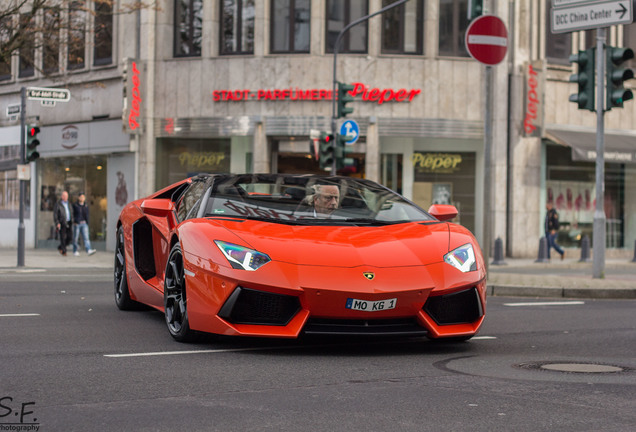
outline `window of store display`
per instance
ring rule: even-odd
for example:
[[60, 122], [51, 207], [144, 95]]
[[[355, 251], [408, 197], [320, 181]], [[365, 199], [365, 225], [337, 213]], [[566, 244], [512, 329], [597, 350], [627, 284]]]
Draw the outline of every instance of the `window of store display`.
[[222, 173], [231, 171], [231, 139], [184, 139], [164, 138], [158, 140], [156, 159], [156, 187], [161, 188], [200, 173]]
[[459, 215], [452, 221], [463, 225], [471, 231], [475, 231], [475, 192], [476, 154], [472, 152], [429, 152], [415, 151], [412, 157], [413, 171], [414, 169], [413, 201], [426, 210], [433, 204], [452, 204], [459, 210]]
[[[593, 222], [596, 203], [595, 163], [572, 161], [570, 147], [548, 145], [546, 150], [547, 164], [546, 195], [547, 202], [552, 202], [554, 207], [559, 212], [560, 227], [557, 239], [559, 244], [565, 247], [579, 247], [583, 237], [587, 235], [591, 243], [593, 239]], [[619, 164], [605, 163], [605, 181], [604, 208], [606, 219], [606, 243], [608, 248], [624, 248], [625, 214], [625, 165]]]
[[[0, 218], [16, 218], [19, 216], [20, 194], [20, 182], [17, 178], [17, 170], [13, 169], [9, 170], [0, 171]], [[27, 182], [25, 195], [26, 201], [25, 217], [29, 218], [30, 210], [30, 186]]]
[[80, 192], [84, 192], [89, 209], [89, 232], [92, 245], [97, 249], [105, 249], [105, 240], [108, 235], [106, 228], [107, 222], [107, 175], [106, 156], [85, 156], [81, 157], [40, 159], [38, 163], [38, 190], [36, 195], [37, 205], [36, 210], [37, 230], [36, 239], [39, 247], [56, 247], [55, 230], [53, 219], [53, 209], [62, 191], [66, 190], [69, 194], [69, 202], [75, 203]]
[[403, 191], [402, 185], [403, 179], [403, 154], [382, 154], [381, 159], [381, 183], [385, 186], [402, 195]]

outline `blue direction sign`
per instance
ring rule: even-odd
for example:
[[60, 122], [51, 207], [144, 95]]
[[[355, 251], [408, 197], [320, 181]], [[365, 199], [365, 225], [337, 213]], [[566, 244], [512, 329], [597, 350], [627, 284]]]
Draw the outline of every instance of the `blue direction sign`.
[[348, 136], [351, 138], [346, 141], [346, 144], [351, 145], [357, 141], [359, 137], [359, 130], [360, 132], [359, 126], [356, 121], [352, 120], [346, 120], [341, 126], [339, 134], [343, 136]]

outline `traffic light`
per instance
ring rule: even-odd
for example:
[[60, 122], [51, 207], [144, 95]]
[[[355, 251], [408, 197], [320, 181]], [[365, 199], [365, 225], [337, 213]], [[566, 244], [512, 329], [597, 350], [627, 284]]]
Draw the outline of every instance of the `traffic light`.
[[347, 157], [353, 150], [353, 146], [346, 143], [351, 138], [346, 135], [338, 135], [335, 153], [336, 163], [336, 169], [342, 169], [351, 166], [353, 166], [355, 162], [353, 158]]
[[483, 13], [483, 0], [469, 0], [468, 4], [467, 17], [469, 21], [471, 21], [475, 18], [482, 15]]
[[351, 96], [350, 91], [353, 91], [354, 85], [337, 82], [338, 93], [337, 110], [337, 118], [341, 118], [353, 112], [353, 107], [346, 107], [346, 104], [354, 100], [353, 96]]
[[41, 144], [37, 137], [40, 132], [40, 128], [36, 125], [27, 125], [26, 136], [26, 163], [34, 161], [40, 157], [37, 147]]
[[569, 82], [576, 82], [578, 85], [578, 93], [570, 95], [569, 100], [570, 101], [578, 104], [578, 109], [586, 109], [591, 111], [595, 111], [595, 99], [594, 95], [595, 85], [595, 48], [590, 48], [584, 51], [580, 51], [576, 54], [571, 55], [569, 59], [570, 63], [574, 63], [578, 64], [578, 73], [574, 74], [569, 77]]
[[321, 132], [319, 143], [319, 165], [322, 170], [331, 170], [332, 168], [335, 155], [335, 149], [336, 145], [333, 135], [325, 132]]
[[624, 89], [624, 81], [634, 78], [634, 71], [629, 68], [624, 68], [618, 67], [627, 60], [634, 58], [634, 53], [632, 49], [628, 48], [608, 47], [606, 49], [606, 105], [605, 110], [611, 110], [612, 107], [622, 108], [624, 101], [633, 99], [633, 91]]

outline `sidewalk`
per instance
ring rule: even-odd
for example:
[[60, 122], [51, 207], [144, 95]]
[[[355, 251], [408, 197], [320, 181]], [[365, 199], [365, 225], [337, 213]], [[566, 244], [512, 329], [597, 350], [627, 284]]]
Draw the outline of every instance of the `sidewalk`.
[[[636, 299], [636, 264], [627, 259], [607, 259], [605, 265], [605, 279], [592, 279], [592, 262], [580, 263], [576, 259], [554, 260], [550, 263], [536, 263], [531, 259], [505, 259], [505, 265], [490, 265], [488, 277], [488, 295], [500, 296], [547, 297], [613, 299]], [[30, 272], [36, 270], [45, 271], [49, 269], [95, 269], [101, 272], [113, 270], [114, 252], [99, 251], [90, 257], [84, 251], [77, 257], [72, 255], [62, 256], [54, 249], [26, 249], [25, 254], [25, 267], [17, 268], [17, 249], [0, 249], [0, 276], [7, 273]]]

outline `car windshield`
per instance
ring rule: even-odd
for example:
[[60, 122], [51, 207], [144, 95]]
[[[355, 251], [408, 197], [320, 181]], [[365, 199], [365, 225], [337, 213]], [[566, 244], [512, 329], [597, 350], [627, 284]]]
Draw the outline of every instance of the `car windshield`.
[[423, 210], [392, 191], [371, 181], [353, 178], [328, 176], [267, 174], [256, 175], [215, 176], [212, 181], [203, 213], [203, 217], [226, 217], [265, 220], [272, 222], [294, 224], [375, 224], [379, 225], [417, 221], [431, 221], [435, 219]]

